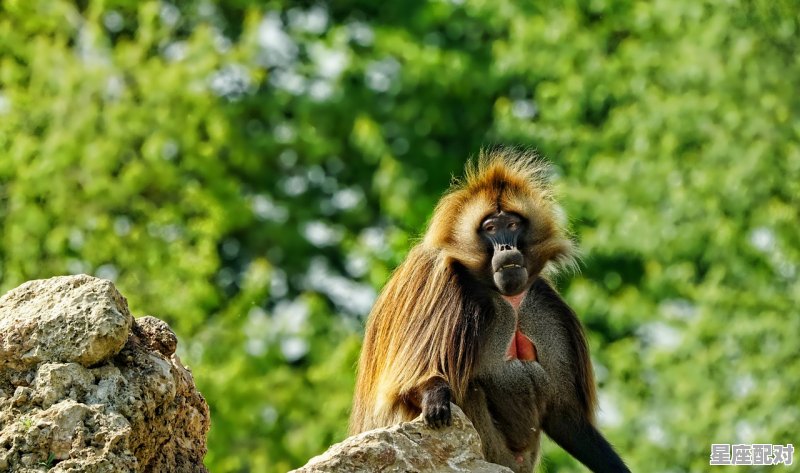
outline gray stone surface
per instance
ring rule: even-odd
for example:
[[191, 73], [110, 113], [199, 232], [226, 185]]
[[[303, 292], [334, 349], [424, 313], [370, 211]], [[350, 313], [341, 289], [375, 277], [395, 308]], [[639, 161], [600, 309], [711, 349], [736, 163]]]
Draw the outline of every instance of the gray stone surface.
[[356, 435], [330, 447], [325, 453], [313, 458], [305, 466], [293, 471], [299, 473], [393, 472], [442, 472], [512, 473], [509, 468], [486, 462], [481, 452], [480, 439], [472, 424], [458, 407], [452, 404], [453, 426], [437, 430], [427, 427], [420, 418], [383, 429], [377, 429]]
[[177, 339], [166, 323], [153, 317], [145, 317], [134, 321], [123, 298], [110, 282], [83, 275], [28, 282], [0, 298], [0, 471], [21, 472], [205, 472], [202, 460], [206, 452], [206, 436], [210, 423], [207, 403], [195, 388], [192, 376], [175, 354]]
[[88, 366], [100, 363], [121, 350], [127, 339], [133, 318], [129, 312], [125, 298], [120, 295], [111, 282], [83, 275], [28, 281], [0, 298], [0, 368], [20, 369], [32, 366], [42, 361], [73, 362]]

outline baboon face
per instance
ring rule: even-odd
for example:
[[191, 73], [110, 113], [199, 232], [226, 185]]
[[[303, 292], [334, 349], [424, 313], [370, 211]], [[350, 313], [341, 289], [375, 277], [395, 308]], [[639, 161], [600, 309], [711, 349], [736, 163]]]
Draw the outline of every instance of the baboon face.
[[527, 222], [518, 214], [501, 210], [486, 217], [481, 223], [479, 234], [484, 241], [491, 256], [490, 270], [494, 284], [499, 292], [505, 296], [516, 296], [528, 287], [530, 262], [526, 261], [525, 255], [521, 248], [524, 238]]
[[466, 269], [474, 280], [507, 298], [516, 298], [524, 295], [542, 271], [546, 270], [549, 262], [554, 270], [561, 264], [569, 264], [573, 250], [571, 242], [556, 218], [556, 213], [549, 189], [543, 178], [544, 167], [535, 161], [520, 160], [503, 161], [498, 159], [481, 161], [477, 168], [468, 168], [466, 181], [444, 196], [437, 205], [424, 241], [425, 246], [441, 252], [442, 261], [456, 264]]

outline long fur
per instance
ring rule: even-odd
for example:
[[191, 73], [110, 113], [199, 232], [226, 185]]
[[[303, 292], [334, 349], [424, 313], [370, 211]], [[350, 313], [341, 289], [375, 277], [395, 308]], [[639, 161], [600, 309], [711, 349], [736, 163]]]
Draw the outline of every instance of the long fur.
[[[531, 153], [509, 149], [481, 151], [479, 158], [467, 165], [464, 181], [456, 181], [436, 207], [424, 237], [410, 252], [406, 259], [395, 271], [382, 291], [369, 316], [359, 366], [350, 427], [351, 434], [415, 418], [420, 413], [418, 390], [434, 378], [442, 378], [450, 385], [457, 405], [462, 401], [474, 368], [479, 347], [483, 317], [490, 315], [491, 307], [478, 295], [486, 290], [475, 286], [490, 257], [476, 232], [485, 217], [500, 209], [519, 213], [530, 222], [532, 238], [536, 239], [527, 257], [536, 262], [538, 271], [551, 264], [568, 265], [573, 261], [574, 247], [563, 228], [558, 224], [552, 195], [545, 178], [546, 164]], [[586, 395], [587, 409], [592, 409], [595, 385], [583, 369], [578, 383]], [[576, 319], [578, 333], [574, 341], [591, 374], [586, 344], [579, 323]]]

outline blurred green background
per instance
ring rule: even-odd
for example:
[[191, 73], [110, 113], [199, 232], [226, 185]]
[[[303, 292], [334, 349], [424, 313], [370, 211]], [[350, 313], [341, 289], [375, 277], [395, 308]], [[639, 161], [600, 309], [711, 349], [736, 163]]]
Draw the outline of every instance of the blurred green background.
[[[378, 290], [420, 233], [438, 197], [481, 146], [503, 143], [534, 148], [553, 162], [553, 184], [584, 253], [582, 273], [558, 283], [588, 329], [600, 390], [600, 426], [636, 472], [707, 472], [711, 443], [796, 443], [800, 418], [800, 227], [800, 11], [795, 0], [667, 1], [637, 2], [604, 0], [524, 2], [504, 0], [287, 2], [265, 1], [4, 0], [0, 5], [0, 288], [3, 292], [29, 279], [84, 272], [115, 281], [137, 315], [152, 314], [168, 321], [181, 338], [180, 353], [210, 404], [213, 419], [206, 462], [212, 472], [281, 472], [300, 465], [344, 437], [364, 319]], [[584, 469], [548, 441], [541, 471], [576, 472]]]

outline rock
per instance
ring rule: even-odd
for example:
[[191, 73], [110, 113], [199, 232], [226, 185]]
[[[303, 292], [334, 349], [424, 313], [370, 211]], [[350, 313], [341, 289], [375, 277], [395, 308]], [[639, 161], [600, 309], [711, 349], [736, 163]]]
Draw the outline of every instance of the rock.
[[311, 459], [305, 466], [293, 471], [297, 473], [320, 473], [377, 471], [386, 472], [459, 472], [512, 473], [509, 468], [486, 462], [482, 454], [480, 439], [477, 432], [470, 421], [457, 406], [451, 404], [453, 419], [452, 426], [437, 430], [427, 427], [421, 417], [414, 420], [386, 428], [373, 430], [356, 435], [330, 447], [325, 453]]
[[133, 321], [125, 299], [117, 291], [111, 282], [84, 275], [30, 281], [9, 292], [0, 299], [0, 368], [20, 369], [34, 365], [42, 361], [74, 362], [89, 366], [102, 362], [119, 352], [125, 343]]
[[166, 356], [170, 356], [175, 353], [177, 346], [177, 337], [172, 331], [166, 323], [152, 316], [144, 316], [137, 319], [134, 331], [147, 346], [153, 350], [157, 351]]
[[206, 449], [206, 436], [210, 423], [208, 406], [194, 385], [193, 378], [176, 355], [177, 339], [166, 323], [151, 316], [134, 320], [127, 307], [127, 303], [110, 282], [82, 275], [27, 282], [0, 298], [0, 471], [21, 472], [134, 472], [206, 472], [202, 462]]

